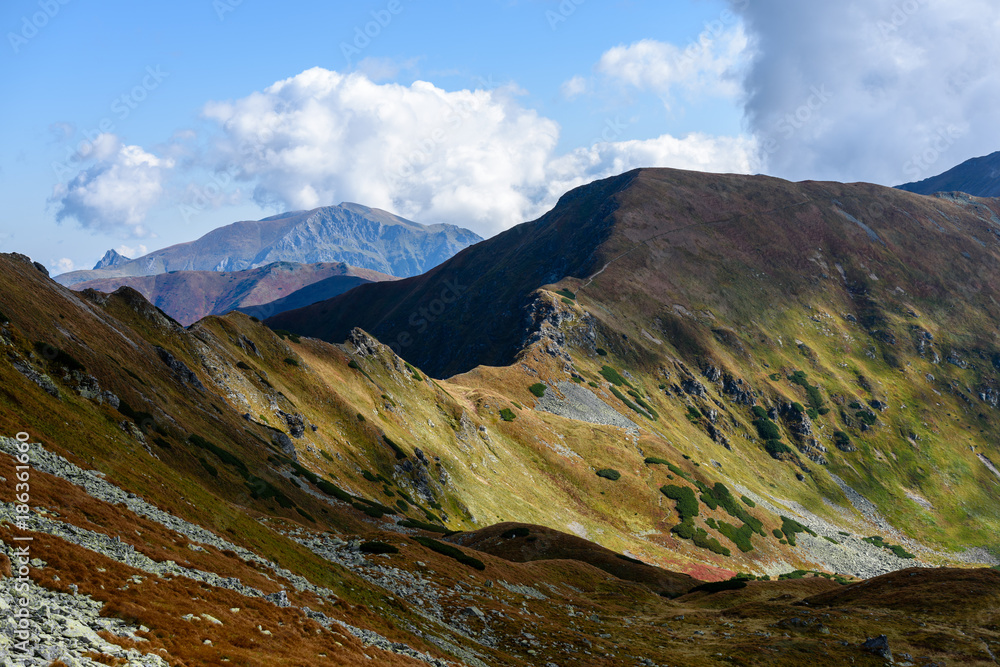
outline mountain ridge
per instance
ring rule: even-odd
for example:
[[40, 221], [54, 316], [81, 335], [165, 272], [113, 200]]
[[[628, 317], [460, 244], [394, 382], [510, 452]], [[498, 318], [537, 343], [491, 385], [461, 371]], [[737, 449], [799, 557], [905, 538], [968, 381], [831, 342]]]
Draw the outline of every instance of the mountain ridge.
[[941, 192], [961, 192], [978, 197], [991, 198], [1000, 197], [1000, 151], [988, 155], [970, 159], [942, 173], [920, 181], [903, 184], [895, 187], [914, 193], [929, 195]]
[[151, 252], [141, 257], [94, 271], [73, 271], [56, 277], [57, 282], [68, 286], [84, 281], [119, 277], [155, 275], [172, 271], [235, 271], [255, 268], [279, 261], [303, 263], [344, 262], [351, 265], [402, 277], [421, 273], [450, 257], [456, 252], [483, 239], [471, 231], [446, 224], [422, 225], [381, 210], [351, 203], [286, 213], [256, 221], [240, 221], [212, 230], [198, 239]]

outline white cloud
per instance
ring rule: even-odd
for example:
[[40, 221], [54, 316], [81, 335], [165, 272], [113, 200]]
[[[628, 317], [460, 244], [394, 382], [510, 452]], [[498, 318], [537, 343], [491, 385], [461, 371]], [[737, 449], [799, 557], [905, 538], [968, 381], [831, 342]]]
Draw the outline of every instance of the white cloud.
[[581, 76], [575, 76], [562, 84], [560, 91], [563, 97], [569, 100], [574, 99], [587, 92], [589, 85], [587, 79]]
[[668, 107], [680, 93], [688, 97], [707, 95], [735, 98], [740, 92], [740, 72], [746, 62], [748, 41], [740, 24], [714, 35], [705, 32], [698, 41], [683, 49], [672, 44], [649, 39], [615, 47], [605, 52], [596, 66], [597, 72], [610, 81], [639, 90], [653, 92], [661, 96]]
[[148, 234], [143, 225], [147, 213], [162, 195], [165, 172], [172, 168], [173, 161], [160, 159], [136, 145], [124, 145], [114, 134], [102, 134], [91, 144], [85, 144], [80, 153], [81, 158], [92, 163], [67, 183], [60, 183], [54, 189], [51, 201], [58, 205], [57, 220], [75, 219], [81, 226], [102, 231], [119, 231], [125, 229], [135, 236], [144, 236]]
[[653, 139], [598, 143], [588, 148], [580, 148], [553, 161], [550, 167], [549, 198], [556, 198], [571, 188], [596, 180], [641, 167], [663, 167], [721, 173], [748, 173], [757, 151], [756, 141], [745, 137], [718, 137], [696, 133], [680, 138], [665, 135]]
[[889, 185], [929, 177], [967, 158], [1000, 149], [1000, 130], [995, 111], [1000, 103], [1000, 80], [995, 76], [1000, 58], [1000, 6], [992, 0], [850, 0], [820, 3], [779, 0], [732, 0], [744, 20], [754, 53], [746, 79], [746, 120], [765, 151], [764, 168], [777, 175], [795, 179], [867, 180]]
[[61, 258], [61, 259], [49, 261], [50, 267], [53, 267], [57, 274], [67, 273], [76, 269], [76, 266], [73, 260], [68, 258]]
[[490, 235], [543, 213], [568, 187], [642, 165], [745, 171], [749, 160], [747, 140], [690, 135], [680, 139], [667, 135], [647, 141], [605, 142], [561, 156], [555, 153], [559, 124], [517, 104], [515, 89], [445, 91], [421, 80], [409, 86], [375, 83], [360, 73], [346, 74], [314, 68], [240, 100], [207, 104], [204, 115], [218, 123], [223, 133], [213, 152], [214, 169], [255, 185], [254, 198], [259, 204], [302, 210], [349, 200], [380, 207], [425, 223], [450, 222]]
[[128, 246], [123, 244], [114, 249], [119, 254], [127, 258], [132, 259], [148, 254], [147, 245], [139, 244], [134, 247]]

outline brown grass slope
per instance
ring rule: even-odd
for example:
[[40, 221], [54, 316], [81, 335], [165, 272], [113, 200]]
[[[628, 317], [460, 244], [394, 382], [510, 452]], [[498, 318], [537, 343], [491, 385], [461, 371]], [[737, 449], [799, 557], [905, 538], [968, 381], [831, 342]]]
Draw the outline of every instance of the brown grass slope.
[[[427, 274], [394, 284], [374, 285], [324, 303], [274, 317], [272, 325], [333, 341], [343, 340], [351, 327], [362, 327], [438, 378], [480, 366], [510, 364], [527, 337], [530, 321], [523, 313], [535, 288], [574, 277], [583, 283], [611, 262], [595, 280], [614, 298], [613, 288], [626, 288], [656, 314], [678, 303], [697, 303], [744, 325], [783, 309], [789, 300], [835, 290], [842, 300], [859, 303], [877, 280], [900, 288], [928, 317], [943, 316], [942, 324], [983, 323], [996, 316], [998, 272], [994, 215], [989, 200], [964, 202], [928, 198], [868, 184], [794, 183], [767, 177], [730, 176], [649, 168], [591, 184], [566, 194], [555, 208], [536, 222], [522, 224], [462, 253]], [[881, 314], [874, 308], [860, 314], [876, 326]]]

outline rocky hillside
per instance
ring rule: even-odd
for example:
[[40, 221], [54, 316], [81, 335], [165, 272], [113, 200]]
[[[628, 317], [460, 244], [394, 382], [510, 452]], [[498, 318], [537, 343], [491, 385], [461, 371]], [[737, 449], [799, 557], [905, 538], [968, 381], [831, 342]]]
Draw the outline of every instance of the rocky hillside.
[[270, 316], [291, 308], [300, 307], [341, 294], [361, 284], [396, 279], [391, 276], [367, 269], [352, 267], [342, 263], [297, 264], [288, 262], [276, 262], [259, 268], [232, 272], [198, 271], [177, 271], [151, 276], [108, 278], [72, 284], [72, 289], [79, 291], [90, 289], [110, 293], [123, 286], [134, 289], [172, 318], [187, 326], [209, 315], [222, 314], [236, 309], [251, 310], [254, 315]]
[[960, 192], [979, 197], [1000, 197], [1000, 151], [986, 156], [971, 159], [943, 173], [918, 182], [913, 182], [898, 186], [899, 189], [915, 193], [929, 195], [941, 192]]
[[68, 286], [87, 281], [124, 277], [149, 276], [175, 271], [201, 271], [232, 272], [261, 267], [275, 262], [310, 263], [342, 263], [399, 277], [413, 276], [425, 272], [465, 248], [482, 240], [479, 236], [468, 230], [446, 224], [422, 225], [380, 210], [351, 203], [288, 213], [256, 221], [237, 222], [212, 231], [197, 240], [168, 247], [138, 258], [91, 271], [75, 271], [58, 276], [56, 281]]
[[[479, 367], [441, 381], [360, 328], [332, 343], [273, 330], [239, 312], [207, 317], [185, 330], [132, 289], [73, 292], [51, 280], [24, 256], [0, 255], [0, 541], [0, 598], [12, 619], [24, 614], [31, 634], [23, 648], [10, 620], [0, 630], [0, 659], [31, 664], [468, 665], [715, 665], [886, 664], [990, 664], [1000, 645], [993, 609], [1000, 603], [996, 554], [1000, 481], [993, 473], [998, 457], [988, 337], [968, 338], [972, 317], [989, 302], [989, 248], [963, 246], [969, 233], [988, 244], [991, 216], [979, 201], [930, 200], [943, 249], [960, 248], [948, 271], [960, 274], [962, 259], [983, 265], [946, 280], [928, 259], [920, 285], [903, 281], [915, 267], [889, 261], [862, 225], [895, 250], [897, 237], [858, 214], [858, 199], [838, 195], [837, 208], [860, 222], [840, 228], [808, 223], [827, 206], [809, 208], [797, 227], [809, 231], [797, 272], [786, 271], [792, 232], [773, 226], [715, 237], [650, 238], [636, 233], [707, 209], [741, 201], [736, 181], [698, 189], [695, 175], [654, 172], [609, 181], [564, 197], [565, 208], [543, 219], [567, 232], [565, 248], [555, 230], [536, 223], [505, 237], [504, 253], [480, 268], [498, 293], [480, 314], [479, 334], [500, 337], [496, 322], [523, 322], [512, 364]], [[764, 220], [786, 204], [779, 195], [747, 194]], [[968, 278], [960, 309], [933, 290]], [[448, 294], [437, 292], [421, 318], [445, 319]], [[539, 276], [554, 283], [530, 290], [524, 303], [505, 299]], [[761, 252], [772, 258], [771, 273], [748, 273]], [[665, 193], [688, 178], [689, 188], [672, 201]], [[18, 576], [31, 580], [21, 613]], [[11, 483], [27, 473], [28, 499]], [[574, 222], [600, 236], [572, 235]]]

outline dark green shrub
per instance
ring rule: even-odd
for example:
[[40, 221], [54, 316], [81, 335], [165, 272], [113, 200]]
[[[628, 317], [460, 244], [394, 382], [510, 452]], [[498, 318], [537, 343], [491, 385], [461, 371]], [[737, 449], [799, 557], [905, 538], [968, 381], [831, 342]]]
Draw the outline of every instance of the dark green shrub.
[[243, 370], [252, 370], [251, 366], [245, 362], [244, 361], [240, 361], [235, 365], [239, 368]]
[[669, 462], [667, 460], [657, 457], [646, 457], [643, 462], [648, 465], [669, 465]]
[[317, 522], [314, 517], [306, 512], [300, 508], [296, 506], [295, 509], [298, 514], [307, 520], [317, 524]]
[[422, 381], [424, 379], [414, 366], [407, 362], [404, 362], [405, 366], [411, 373], [414, 379], [418, 381]]
[[790, 546], [796, 546], [795, 535], [804, 532], [816, 537], [818, 536], [813, 530], [794, 520], [781, 515], [782, 525], [781, 530]]
[[667, 463], [668, 469], [673, 473], [691, 482], [691, 477], [685, 472], [678, 467], [671, 463]]
[[516, 416], [514, 412], [509, 408], [504, 408], [500, 410], [500, 417], [506, 422], [510, 422], [515, 420]]
[[699, 528], [696, 530], [692, 540], [696, 547], [708, 549], [714, 553], [728, 557], [731, 555], [731, 551], [722, 545], [716, 538], [709, 536], [705, 530]]
[[852, 409], [856, 410], [860, 410], [864, 407], [861, 403], [857, 401], [852, 401], [854, 402], [849, 403], [849, 407]]
[[833, 544], [840, 544], [838, 541], [831, 537], [827, 536], [822, 536], [825, 540]]
[[826, 407], [822, 407], [817, 410], [818, 414], [822, 416], [826, 415], [830, 412], [830, 408]]
[[771, 380], [776, 382], [780, 380], [781, 379], [781, 375], [777, 373], [775, 373], [768, 376]]
[[718, 530], [738, 547], [740, 551], [746, 553], [754, 550], [751, 540], [751, 536], [753, 532], [752, 528], [748, 525], [743, 525], [740, 529], [724, 521], [718, 523]]
[[348, 363], [349, 368], [357, 370], [360, 370], [360, 365], [353, 359], [351, 359]]
[[608, 355], [608, 352], [604, 349], [599, 347], [595, 349], [598, 355], [603, 357]]
[[535, 383], [529, 387], [529, 391], [537, 397], [543, 397], [547, 388], [545, 384], [541, 383]]
[[763, 407], [759, 406], [754, 406], [752, 409], [753, 414], [759, 419], [769, 419], [767, 411]]
[[837, 446], [842, 447], [847, 447], [851, 445], [851, 441], [849, 436], [846, 432], [838, 430], [834, 432], [834, 441]]
[[705, 521], [706, 525], [711, 528], [715, 530], [716, 530], [720, 529], [714, 518], [707, 518]]
[[741, 497], [741, 501], [747, 506], [751, 508], [752, 508], [756, 507], [756, 503], [751, 499], [744, 495], [742, 496]]
[[377, 519], [382, 518], [386, 513], [382, 509], [382, 508], [370, 505], [354, 504], [353, 506], [370, 517]]
[[169, 442], [164, 439], [160, 437], [154, 437], [153, 440], [154, 444], [164, 449], [170, 450], [172, 447]]
[[576, 298], [576, 294], [571, 291], [567, 289], [561, 289], [556, 291], [556, 294], [558, 294], [565, 298], [573, 300], [577, 299]]
[[809, 408], [806, 412], [810, 419], [814, 420], [818, 419], [820, 415], [818, 410], [814, 408]]
[[10, 322], [9, 318], [1, 311], [0, 312], [0, 324], [6, 324]]
[[286, 330], [273, 330], [273, 333], [283, 340], [289, 339], [292, 342], [297, 344], [301, 342], [300, 338], [298, 335]]
[[597, 476], [613, 481], [617, 481], [622, 477], [619, 471], [612, 469], [601, 469], [596, 472]]
[[599, 373], [609, 382], [618, 387], [625, 385], [631, 386], [628, 382], [617, 370], [612, 367], [605, 365]]
[[356, 416], [358, 421], [361, 422], [365, 422], [366, 420], [364, 416], [360, 413], [359, 412]]
[[599, 388], [600, 385], [597, 383], [593, 381], [588, 381], [588, 386], [595, 388]]
[[249, 477], [249, 471], [245, 463], [230, 452], [220, 447], [196, 434], [191, 434], [188, 439], [190, 443], [200, 448], [211, 452], [223, 462], [227, 465], [237, 468], [245, 479]]
[[260, 500], [265, 500], [273, 498], [280, 506], [287, 509], [295, 506], [295, 503], [270, 483], [262, 478], [250, 475], [244, 485], [250, 490], [252, 498]]
[[765, 450], [774, 458], [778, 458], [783, 454], [789, 454], [793, 451], [786, 445], [779, 440], [769, 440], [765, 442]]
[[797, 402], [793, 402], [792, 405], [793, 410], [798, 413], [801, 414], [806, 412], [806, 408], [801, 404]]
[[872, 426], [876, 424], [878, 420], [876, 414], [869, 410], [861, 410], [855, 413], [855, 415], [857, 418], [869, 426]]
[[63, 350], [50, 344], [39, 341], [34, 344], [34, 348], [39, 355], [48, 361], [65, 367], [71, 371], [85, 371], [84, 365], [71, 355]]
[[363, 470], [362, 475], [367, 481], [371, 482], [375, 482], [379, 481], [379, 478], [367, 470]]
[[783, 533], [780, 529], [776, 528], [772, 530], [772, 533], [776, 539], [781, 539], [783, 538]]
[[400, 499], [395, 502], [400, 511], [405, 513], [409, 509], [409, 505], [404, 500]]
[[367, 542], [360, 544], [359, 551], [366, 554], [376, 555], [381, 554], [398, 554], [399, 550], [397, 547], [383, 542], [375, 541]]
[[660, 490], [663, 495], [670, 499], [676, 501], [676, 510], [680, 517], [682, 522], [686, 522], [696, 516], [697, 516], [699, 511], [698, 502], [693, 490], [689, 487], [685, 487], [674, 485], [664, 485]]
[[775, 423], [768, 419], [759, 419], [752, 422], [757, 430], [760, 437], [764, 440], [780, 440], [782, 436], [779, 429]]
[[353, 500], [353, 496], [325, 479], [321, 479], [315, 484], [320, 490], [328, 495], [345, 502], [350, 502]]
[[702, 413], [694, 406], [689, 405], [687, 408], [687, 412], [686, 416], [688, 420], [692, 422], [697, 424], [702, 418]]
[[690, 540], [695, 536], [696, 529], [693, 523], [689, 521], [683, 521], [675, 526], [670, 530], [680, 538]]
[[218, 469], [213, 466], [209, 463], [202, 457], [199, 457], [199, 461], [204, 469], [213, 477], [218, 477]]
[[424, 537], [417, 537], [413, 539], [423, 546], [438, 553], [452, 558], [463, 564], [467, 565], [481, 571], [485, 569], [485, 564], [480, 560], [474, 557], [468, 555], [454, 546]]
[[398, 460], [406, 459], [407, 455], [402, 449], [402, 448], [386, 435], [383, 433], [382, 438], [387, 445], [393, 450], [395, 457]]
[[282, 361], [286, 364], [295, 367], [301, 366], [300, 365], [299, 361], [291, 357], [287, 357]]

